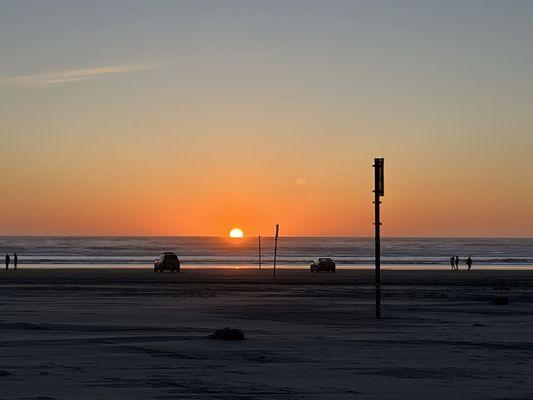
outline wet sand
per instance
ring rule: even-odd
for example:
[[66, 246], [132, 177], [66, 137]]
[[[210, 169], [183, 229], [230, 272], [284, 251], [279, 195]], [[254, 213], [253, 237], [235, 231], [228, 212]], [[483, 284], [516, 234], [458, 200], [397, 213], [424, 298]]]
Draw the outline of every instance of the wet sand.
[[[22, 270], [0, 272], [0, 399], [390, 399], [533, 399], [533, 272], [512, 270], [476, 271], [383, 271], [383, 320], [374, 320], [372, 272], [368, 270], [340, 270], [334, 274], [312, 274], [303, 270], [280, 270], [273, 280], [271, 270], [184, 270], [178, 274], [156, 274], [148, 270]], [[238, 342], [224, 342], [207, 338], [214, 330], [227, 326], [243, 329], [248, 339]], [[509, 296], [509, 305], [490, 304], [495, 296]]]

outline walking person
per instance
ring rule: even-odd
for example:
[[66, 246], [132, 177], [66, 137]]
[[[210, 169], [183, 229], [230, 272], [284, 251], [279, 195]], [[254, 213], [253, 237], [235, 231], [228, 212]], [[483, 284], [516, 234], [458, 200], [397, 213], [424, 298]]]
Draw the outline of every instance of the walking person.
[[9, 254], [6, 254], [5, 257], [5, 270], [8, 271], [10, 261], [10, 257]]
[[452, 255], [452, 257], [450, 257], [450, 263], [452, 271], [455, 270], [455, 259]]
[[17, 270], [18, 258], [18, 257], [17, 253], [14, 253], [13, 262], [14, 266], [14, 270]]
[[455, 256], [454, 265], [455, 263], [455, 269], [458, 270], [459, 270], [459, 257], [457, 256]]
[[470, 271], [472, 266], [472, 260], [470, 256], [469, 256], [466, 261], [466, 264], [468, 268], [468, 271]]

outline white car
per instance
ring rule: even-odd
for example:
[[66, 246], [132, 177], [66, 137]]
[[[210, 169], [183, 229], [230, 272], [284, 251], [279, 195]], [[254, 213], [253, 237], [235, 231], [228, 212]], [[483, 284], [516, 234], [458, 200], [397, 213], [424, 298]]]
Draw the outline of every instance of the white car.
[[317, 262], [312, 262], [310, 266], [310, 272], [330, 272], [334, 273], [336, 269], [336, 265], [334, 261], [330, 258], [319, 258]]

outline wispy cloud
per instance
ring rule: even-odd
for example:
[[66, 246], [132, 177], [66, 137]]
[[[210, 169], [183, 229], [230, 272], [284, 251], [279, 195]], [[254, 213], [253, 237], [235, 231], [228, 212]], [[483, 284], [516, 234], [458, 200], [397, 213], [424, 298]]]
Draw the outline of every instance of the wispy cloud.
[[297, 185], [301, 186], [305, 186], [308, 182], [309, 181], [305, 178], [297, 178], [295, 182], [296, 182]]
[[52, 87], [96, 78], [108, 75], [126, 73], [150, 69], [154, 68], [157, 64], [142, 64], [137, 65], [120, 65], [68, 70], [58, 71], [40, 74], [26, 75], [9, 77], [2, 79], [2, 82], [8, 85], [20, 88], [27, 88], [31, 89]]

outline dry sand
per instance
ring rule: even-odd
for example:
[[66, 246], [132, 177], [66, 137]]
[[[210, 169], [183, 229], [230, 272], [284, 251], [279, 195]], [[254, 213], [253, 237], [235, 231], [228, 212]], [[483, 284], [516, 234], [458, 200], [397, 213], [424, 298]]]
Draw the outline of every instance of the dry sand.
[[[311, 274], [305, 271], [281, 270], [273, 281], [270, 271], [236, 270], [199, 270], [160, 274], [145, 270], [19, 270], [0, 273], [0, 399], [403, 399], [533, 399], [533, 271], [383, 271], [384, 318], [378, 321], [373, 318], [372, 272], [367, 270], [339, 271], [335, 274]], [[242, 328], [248, 339], [238, 342], [224, 342], [207, 338], [214, 330], [227, 326]], [[510, 297], [510, 305], [492, 305], [491, 301], [497, 294]]]

